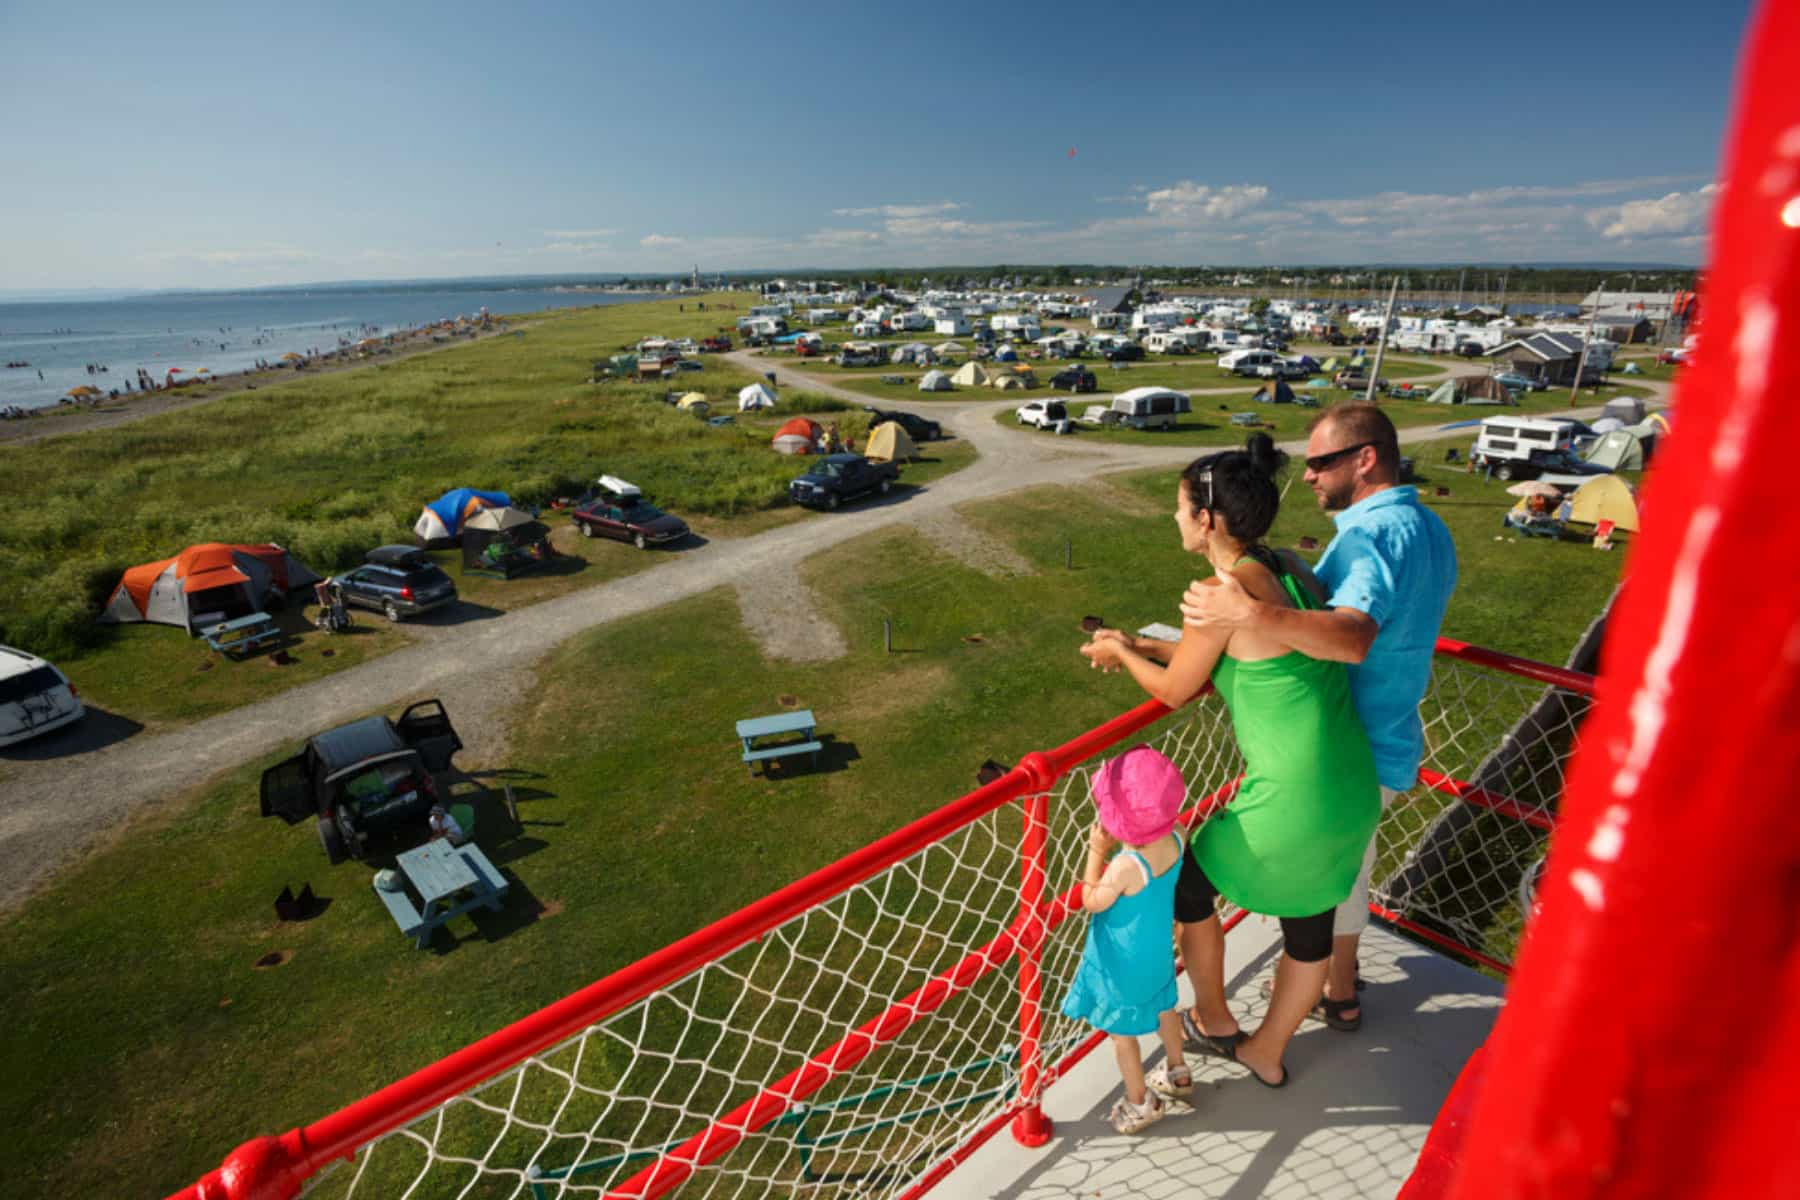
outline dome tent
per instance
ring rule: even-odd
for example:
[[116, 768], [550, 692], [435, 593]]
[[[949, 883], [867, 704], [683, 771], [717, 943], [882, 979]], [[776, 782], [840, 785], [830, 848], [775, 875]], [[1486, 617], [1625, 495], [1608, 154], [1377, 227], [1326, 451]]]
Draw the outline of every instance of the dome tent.
[[459, 487], [445, 492], [441, 497], [426, 504], [414, 526], [415, 540], [423, 548], [444, 548], [456, 544], [464, 519], [483, 508], [510, 504], [510, 497], [503, 492], [478, 490], [466, 487]]
[[917, 390], [928, 392], [945, 392], [953, 390], [950, 377], [940, 370], [932, 370], [925, 373], [921, 378]]
[[907, 433], [897, 422], [887, 421], [878, 425], [872, 430], [864, 455], [872, 461], [910, 461], [918, 459], [919, 455], [915, 445]]
[[1627, 484], [1612, 474], [1593, 477], [1579, 487], [1572, 496], [1569, 520], [1577, 523], [1598, 525], [1601, 521], [1612, 520], [1617, 529], [1634, 533], [1639, 531], [1639, 514], [1631, 490]]
[[738, 393], [738, 411], [752, 411], [773, 408], [777, 402], [775, 390], [766, 383], [758, 382], [744, 386]]
[[968, 362], [951, 376], [952, 383], [960, 387], [976, 387], [988, 385], [991, 381], [991, 374], [978, 363]]
[[803, 417], [796, 417], [783, 424], [771, 438], [771, 447], [779, 453], [793, 455], [804, 455], [813, 453], [823, 432], [820, 426], [815, 422]]
[[98, 619], [103, 623], [165, 623], [197, 632], [206, 613], [205, 624], [261, 610], [273, 591], [288, 594], [322, 579], [278, 544], [235, 544], [205, 543], [188, 546], [178, 556], [126, 569]]

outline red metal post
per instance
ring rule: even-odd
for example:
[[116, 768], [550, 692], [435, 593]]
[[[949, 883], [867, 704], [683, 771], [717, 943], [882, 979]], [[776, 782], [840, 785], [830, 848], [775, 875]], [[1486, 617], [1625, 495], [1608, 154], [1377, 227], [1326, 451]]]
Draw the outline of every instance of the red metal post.
[[1029, 1148], [1042, 1147], [1054, 1133], [1052, 1123], [1042, 1110], [1043, 1071], [1041, 1038], [1043, 1021], [1041, 955], [1046, 933], [1044, 898], [1047, 873], [1046, 850], [1048, 838], [1048, 788], [1055, 778], [1055, 768], [1043, 754], [1032, 754], [1020, 766], [1031, 778], [1034, 790], [1024, 798], [1020, 864], [1021, 870], [1019, 915], [1014, 927], [1019, 930], [1018, 951], [1019, 1021], [1020, 1034], [1018, 1111], [1011, 1125], [1014, 1140]]

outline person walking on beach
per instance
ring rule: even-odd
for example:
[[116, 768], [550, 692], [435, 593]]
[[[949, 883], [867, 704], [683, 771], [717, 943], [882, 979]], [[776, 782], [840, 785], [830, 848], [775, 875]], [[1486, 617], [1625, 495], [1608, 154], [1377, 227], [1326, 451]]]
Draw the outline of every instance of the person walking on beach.
[[[1384, 810], [1416, 781], [1424, 746], [1419, 706], [1428, 683], [1436, 639], [1458, 576], [1454, 543], [1444, 521], [1420, 503], [1416, 487], [1400, 485], [1398, 437], [1390, 418], [1372, 403], [1351, 403], [1328, 409], [1311, 423], [1303, 477], [1338, 529], [1313, 571], [1329, 595], [1322, 610], [1277, 606], [1251, 594], [1229, 576], [1193, 584], [1180, 605], [1188, 629], [1226, 633], [1250, 632], [1315, 659], [1348, 664], [1351, 695], [1374, 754]], [[1368, 922], [1368, 888], [1377, 848], [1371, 837], [1352, 893], [1336, 910], [1330, 966], [1321, 1003], [1311, 1014], [1344, 1033], [1361, 1028], [1357, 964], [1358, 941]]]

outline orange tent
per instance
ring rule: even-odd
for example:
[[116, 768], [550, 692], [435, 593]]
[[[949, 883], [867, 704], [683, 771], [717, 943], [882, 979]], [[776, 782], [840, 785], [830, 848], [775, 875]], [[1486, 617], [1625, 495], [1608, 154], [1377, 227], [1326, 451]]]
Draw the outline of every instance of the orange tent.
[[815, 422], [803, 417], [795, 417], [783, 424], [771, 439], [771, 447], [780, 453], [801, 455], [813, 453], [823, 433], [821, 427]]
[[176, 625], [193, 632], [198, 626], [259, 610], [276, 591], [284, 595], [321, 579], [278, 544], [237, 544], [205, 543], [188, 547], [177, 556], [127, 569], [99, 618], [106, 623], [152, 622]]

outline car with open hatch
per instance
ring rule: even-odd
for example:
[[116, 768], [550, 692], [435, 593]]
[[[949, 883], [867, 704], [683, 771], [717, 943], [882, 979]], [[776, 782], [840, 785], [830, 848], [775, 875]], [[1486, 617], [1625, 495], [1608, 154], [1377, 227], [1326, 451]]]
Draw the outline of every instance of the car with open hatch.
[[85, 710], [75, 687], [59, 669], [40, 657], [8, 646], [0, 646], [0, 747], [10, 746], [72, 724], [83, 717]]
[[637, 486], [612, 475], [601, 475], [596, 486], [574, 502], [571, 511], [572, 522], [583, 537], [602, 537], [630, 543], [642, 550], [655, 545], [663, 545], [686, 538], [691, 531], [685, 521], [665, 512], [645, 498]]
[[890, 462], [874, 462], [859, 454], [839, 453], [820, 457], [813, 461], [807, 471], [789, 483], [790, 499], [802, 506], [835, 510], [848, 500], [871, 494], [886, 495], [900, 476], [897, 466]]
[[1029, 401], [1014, 411], [1019, 424], [1031, 426], [1040, 429], [1049, 429], [1069, 420], [1068, 408], [1062, 400], [1046, 399]]
[[322, 848], [330, 863], [367, 856], [371, 837], [424, 832], [431, 808], [442, 800], [436, 775], [450, 769], [453, 756], [463, 746], [440, 700], [434, 699], [411, 704], [397, 720], [373, 715], [308, 737], [299, 752], [267, 769], [260, 780], [260, 810], [263, 817], [278, 816], [291, 826], [312, 818]]
[[391, 621], [398, 621], [403, 617], [420, 615], [455, 602], [458, 596], [454, 582], [424, 551], [414, 546], [394, 544], [376, 547], [365, 554], [365, 564], [330, 579], [330, 586], [340, 591], [345, 603], [380, 611]]

